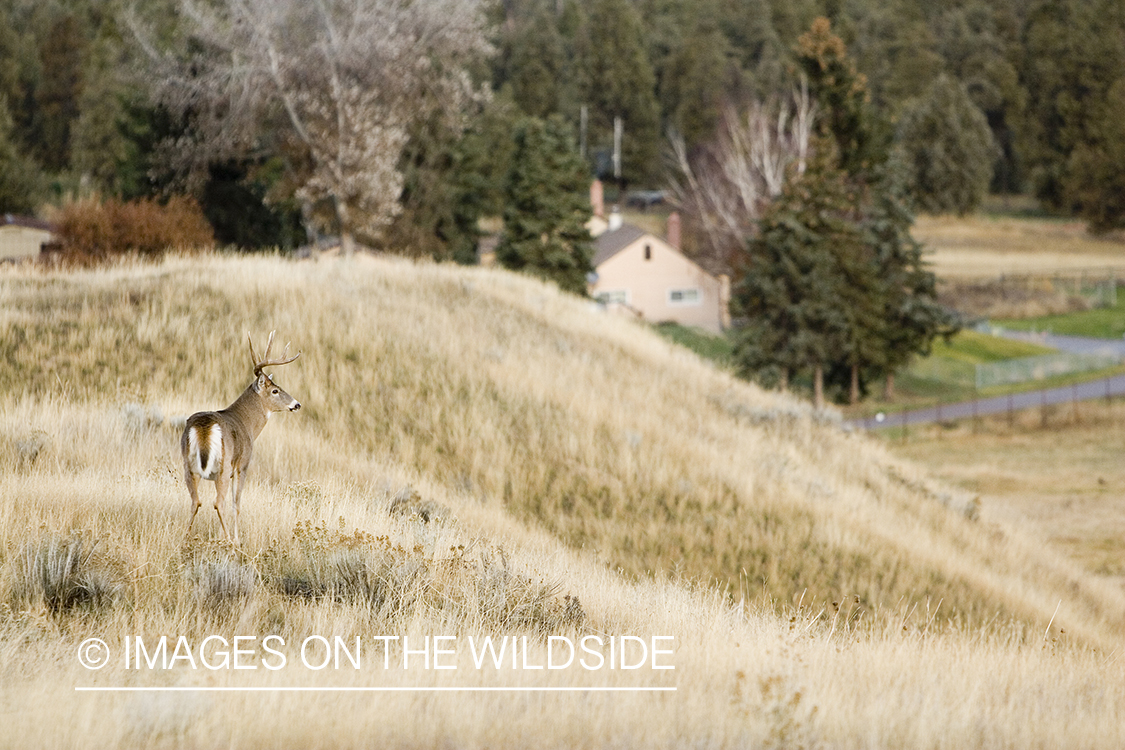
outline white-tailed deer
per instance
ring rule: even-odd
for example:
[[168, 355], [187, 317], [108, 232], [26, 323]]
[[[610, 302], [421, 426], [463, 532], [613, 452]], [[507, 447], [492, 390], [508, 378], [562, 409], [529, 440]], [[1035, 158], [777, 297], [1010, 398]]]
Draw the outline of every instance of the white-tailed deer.
[[283, 365], [294, 361], [301, 353], [288, 357], [288, 344], [280, 359], [270, 360], [269, 356], [275, 332], [271, 332], [264, 355], [258, 359], [248, 333], [248, 338], [255, 379], [231, 405], [221, 411], [197, 413], [188, 418], [181, 440], [185, 478], [192, 502], [191, 517], [188, 528], [188, 536], [201, 503], [198, 493], [200, 479], [214, 480], [216, 491], [214, 506], [227, 540], [231, 539], [221, 508], [229, 487], [233, 483], [233, 543], [239, 545], [239, 525], [240, 499], [255, 441], [273, 412], [298, 410], [302, 407], [294, 398], [279, 388], [263, 370], [267, 367]]

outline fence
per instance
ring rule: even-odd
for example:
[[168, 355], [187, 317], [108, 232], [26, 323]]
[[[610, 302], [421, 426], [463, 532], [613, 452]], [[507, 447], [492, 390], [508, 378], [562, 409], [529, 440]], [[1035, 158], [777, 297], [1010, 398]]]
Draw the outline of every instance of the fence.
[[954, 403], [937, 402], [934, 406], [887, 414], [882, 413], [846, 423], [851, 428], [877, 429], [899, 427], [905, 429], [913, 425], [922, 425], [930, 423], [944, 423], [970, 419], [974, 421], [981, 417], [1007, 413], [1010, 423], [1016, 412], [1037, 408], [1042, 410], [1044, 421], [1050, 409], [1068, 403], [1074, 404], [1104, 398], [1108, 404], [1111, 398], [1125, 396], [1125, 375], [1115, 375], [1098, 380], [1036, 391], [1009, 394]]
[[1092, 371], [1112, 367], [1121, 363], [1121, 358], [1113, 354], [1078, 354], [1060, 353], [1007, 360], [989, 363], [975, 364], [975, 369], [973, 386], [978, 390], [994, 386], [1018, 384], [1034, 380], [1041, 380], [1052, 377]]
[[1001, 290], [1050, 291], [1086, 298], [1093, 307], [1115, 307], [1117, 303], [1117, 269], [1108, 269], [1073, 269], [1014, 274], [1003, 274], [996, 281]]
[[1121, 357], [1110, 353], [1078, 354], [1059, 353], [977, 364], [943, 358], [931, 358], [919, 359], [910, 365], [909, 374], [922, 379], [953, 384], [980, 390], [994, 386], [1011, 385], [1058, 376], [1087, 372], [1112, 367], [1121, 363]]

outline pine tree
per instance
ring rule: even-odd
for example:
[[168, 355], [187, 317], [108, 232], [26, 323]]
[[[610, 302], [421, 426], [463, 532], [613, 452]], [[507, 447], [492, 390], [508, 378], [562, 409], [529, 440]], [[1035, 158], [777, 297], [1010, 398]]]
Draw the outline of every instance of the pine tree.
[[882, 323], [882, 335], [879, 344], [863, 364], [869, 373], [886, 377], [884, 395], [888, 401], [894, 397], [894, 373], [916, 354], [928, 354], [937, 336], [950, 336], [956, 332], [959, 323], [957, 315], [936, 302], [936, 277], [925, 265], [922, 246], [910, 234], [913, 218], [909, 208], [909, 198], [905, 185], [905, 165], [893, 158], [880, 171], [863, 222], [866, 243], [872, 248], [875, 278], [879, 280]]
[[799, 38], [796, 50], [798, 66], [807, 78], [810, 92], [820, 107], [819, 126], [820, 135], [832, 137], [843, 168], [851, 178], [860, 177], [885, 157], [875, 136], [874, 116], [869, 105], [865, 75], [858, 72], [853, 60], [849, 57], [843, 40], [832, 31], [831, 24], [827, 18], [821, 17], [815, 20], [809, 30]]
[[542, 2], [533, 8], [527, 19], [512, 19], [501, 42], [501, 57], [494, 85], [510, 87], [512, 98], [524, 113], [536, 117], [545, 118], [551, 114], [559, 112], [560, 92], [566, 70], [566, 61], [563, 42], [554, 18]]
[[845, 174], [837, 166], [831, 142], [821, 140], [804, 174], [789, 180], [782, 195], [770, 206], [760, 223], [758, 235], [749, 241], [748, 264], [734, 291], [736, 313], [750, 321], [736, 343], [735, 358], [744, 374], [752, 374], [768, 365], [779, 369], [784, 383], [790, 370], [807, 369], [813, 373], [814, 402], [819, 409], [824, 403], [824, 373], [836, 361], [859, 362], [879, 324], [873, 269], [862, 233], [853, 216], [854, 197], [849, 189]]
[[1068, 193], [1069, 159], [1076, 148], [1093, 140], [1089, 129], [1094, 120], [1093, 113], [1105, 99], [1110, 86], [1125, 74], [1125, 49], [1121, 42], [1125, 29], [1125, 8], [1119, 0], [1040, 0], [1029, 9], [1025, 33], [1025, 57], [1021, 71], [1028, 95], [1027, 109], [1021, 140], [1022, 149], [1027, 156], [1037, 197], [1050, 208], [1063, 209], [1072, 204], [1072, 196]]
[[5, 96], [0, 95], [0, 213], [30, 213], [34, 211], [44, 192], [44, 178], [33, 160], [20, 152], [18, 145], [13, 140], [13, 124]]
[[608, 152], [612, 144], [614, 119], [621, 118], [624, 131], [622, 146], [622, 181], [627, 184], [655, 180], [659, 172], [659, 153], [661, 138], [658, 103], [655, 92], [655, 76], [646, 50], [641, 18], [628, 0], [592, 0], [576, 44], [578, 74], [581, 78], [580, 93], [583, 103], [589, 106], [590, 144]]
[[82, 73], [87, 41], [75, 16], [66, 13], [55, 21], [41, 44], [39, 52], [43, 78], [35, 92], [36, 107], [37, 157], [47, 170], [60, 171], [70, 166], [71, 130], [79, 115], [83, 81]]
[[504, 229], [496, 254], [498, 260], [504, 267], [530, 273], [555, 282], [564, 290], [585, 296], [591, 265], [592, 250], [589, 233], [584, 225], [591, 215], [588, 194], [590, 177], [576, 149], [570, 129], [559, 115], [543, 120], [528, 117], [517, 127], [514, 138], [515, 145], [505, 190]]
[[899, 124], [896, 141], [908, 170], [909, 188], [918, 206], [928, 213], [954, 213], [965, 215], [975, 210], [986, 195], [992, 176], [997, 150], [986, 118], [974, 104], [963, 84], [942, 74], [930, 86], [924, 94], [905, 108]]
[[1089, 125], [1087, 141], [1077, 146], [1071, 155], [1063, 184], [1071, 206], [1089, 221], [1090, 228], [1095, 234], [1125, 227], [1125, 76], [1115, 82], [1102, 102], [1097, 105]]

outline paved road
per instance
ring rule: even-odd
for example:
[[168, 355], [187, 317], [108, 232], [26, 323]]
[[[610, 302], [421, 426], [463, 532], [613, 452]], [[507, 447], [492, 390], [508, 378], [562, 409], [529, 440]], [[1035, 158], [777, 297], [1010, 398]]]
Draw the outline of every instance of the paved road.
[[1117, 356], [1125, 358], [1125, 340], [1092, 338], [1088, 337], [1010, 330], [999, 328], [990, 328], [989, 333], [1005, 338], [1039, 344], [1063, 352], [1075, 354], [1104, 354]]
[[[1125, 394], [1125, 374], [1080, 384], [949, 404], [886, 415], [881, 421], [874, 417], [849, 421], [850, 426], [871, 429], [895, 427], [970, 418], [1077, 401], [1098, 399]], [[1101, 354], [1115, 356], [1125, 359], [1125, 340], [1103, 339], [1076, 336], [1006, 330], [998, 327], [989, 330], [991, 334], [1010, 339], [1031, 342], [1073, 354]]]
[[947, 404], [916, 410], [887, 414], [881, 422], [875, 417], [849, 421], [849, 425], [858, 428], [875, 429], [965, 419], [1051, 405], [1103, 398], [1125, 394], [1125, 374], [1090, 382], [1016, 394], [978, 399], [974, 401]]

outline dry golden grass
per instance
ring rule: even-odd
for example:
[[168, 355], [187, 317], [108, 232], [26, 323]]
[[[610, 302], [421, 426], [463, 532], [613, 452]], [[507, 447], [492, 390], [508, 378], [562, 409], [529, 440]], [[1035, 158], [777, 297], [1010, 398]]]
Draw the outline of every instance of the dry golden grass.
[[955, 429], [915, 431], [908, 443], [893, 445], [893, 451], [927, 466], [934, 475], [954, 486], [982, 495], [982, 517], [1009, 526], [1018, 526], [1076, 560], [1094, 574], [1125, 584], [1125, 467], [1120, 460], [1120, 447], [1125, 440], [1125, 404], [1115, 401], [1059, 406], [1043, 412], [1034, 409], [1017, 416], [1011, 425], [1005, 416], [960, 425]]
[[994, 278], [1004, 274], [1021, 273], [1050, 273], [1072, 269], [1112, 269], [1125, 272], [1125, 246], [1120, 237], [1099, 238], [1089, 235], [1081, 222], [1025, 218], [1002, 218], [978, 215], [967, 217], [918, 217], [912, 234], [929, 250], [927, 258], [936, 274], [941, 278], [960, 280]]
[[[1058, 747], [1118, 747], [1125, 741], [1120, 653], [1125, 595], [1003, 524], [974, 522], [967, 494], [944, 489], [870, 440], [798, 403], [740, 383], [629, 322], [604, 317], [550, 287], [502, 272], [360, 258], [348, 264], [204, 256], [77, 272], [0, 271], [0, 674], [0, 746], [457, 746]], [[117, 661], [93, 673], [76, 663], [77, 644], [96, 636], [118, 649], [126, 637], [281, 636], [289, 646], [311, 634], [349, 638], [506, 635], [528, 636], [532, 665], [541, 663], [548, 635], [674, 635], [673, 670], [477, 670], [462, 647], [451, 671], [391, 668], [366, 649], [363, 669], [125, 670]], [[275, 329], [304, 353], [276, 376], [305, 408], [274, 418], [259, 440], [243, 504], [243, 550], [228, 549], [206, 504], [196, 524], [201, 538], [184, 542], [188, 500], [179, 475], [177, 416], [230, 403], [249, 379], [244, 334]], [[589, 687], [676, 687], [672, 693], [75, 693], [75, 686], [190, 687]]]

